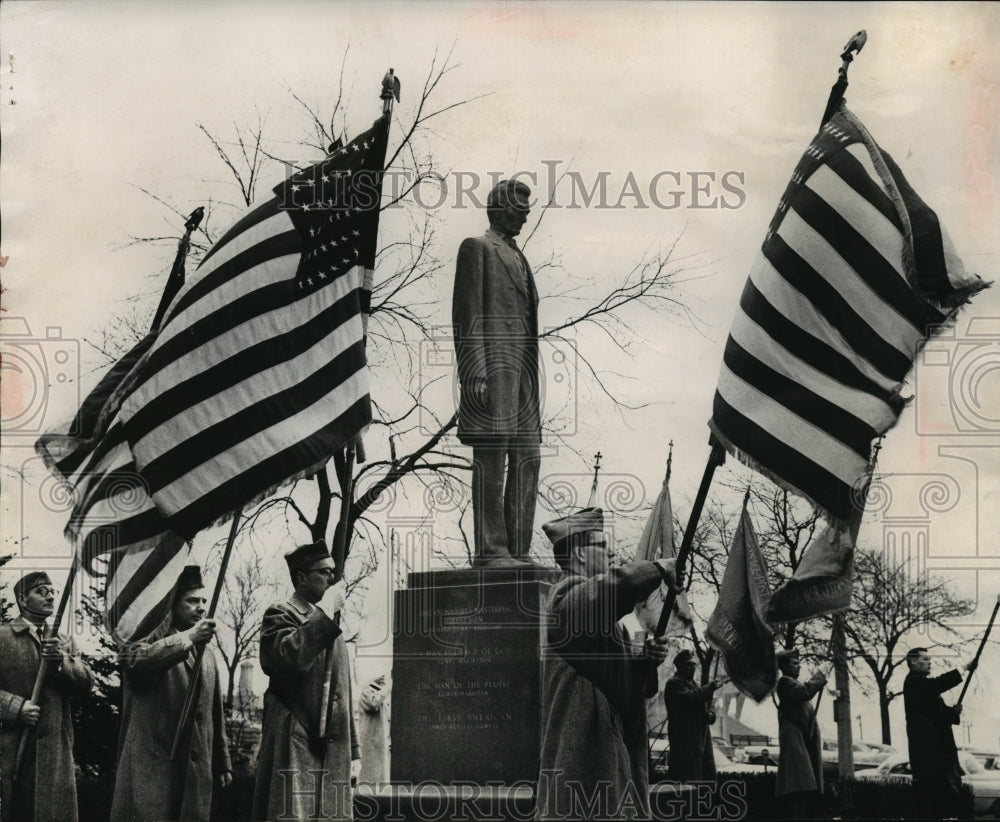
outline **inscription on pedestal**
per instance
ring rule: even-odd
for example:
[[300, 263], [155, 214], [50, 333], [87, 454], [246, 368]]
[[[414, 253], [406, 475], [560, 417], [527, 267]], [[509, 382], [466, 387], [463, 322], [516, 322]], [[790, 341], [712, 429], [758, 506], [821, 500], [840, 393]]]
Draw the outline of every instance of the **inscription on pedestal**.
[[397, 592], [394, 633], [392, 752], [392, 781], [408, 782], [500, 781], [507, 784], [536, 778], [540, 732], [540, 663], [538, 651], [543, 629], [541, 612], [548, 583], [541, 581], [519, 582], [518, 581], [410, 589]]

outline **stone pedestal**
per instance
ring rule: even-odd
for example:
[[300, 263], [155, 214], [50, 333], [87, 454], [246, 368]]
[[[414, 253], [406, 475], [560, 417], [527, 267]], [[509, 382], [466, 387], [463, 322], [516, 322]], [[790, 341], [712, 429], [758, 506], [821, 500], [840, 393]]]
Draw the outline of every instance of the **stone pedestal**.
[[411, 573], [408, 588], [395, 593], [391, 773], [392, 782], [417, 784], [431, 780], [446, 785], [457, 782], [512, 784], [537, 778], [541, 726], [541, 669], [539, 649], [545, 633], [543, 613], [547, 590], [560, 574], [555, 570], [472, 570]]

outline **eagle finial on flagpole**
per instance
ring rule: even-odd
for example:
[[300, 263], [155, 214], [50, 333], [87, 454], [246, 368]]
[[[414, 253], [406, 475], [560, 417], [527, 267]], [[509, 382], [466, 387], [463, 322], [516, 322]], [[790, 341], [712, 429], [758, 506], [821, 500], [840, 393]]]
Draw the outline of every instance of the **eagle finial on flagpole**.
[[847, 73], [850, 65], [854, 58], [854, 54], [860, 52], [866, 43], [867, 39], [867, 31], [863, 29], [854, 34], [846, 44], [841, 54], [842, 64], [838, 71], [838, 78], [831, 90], [823, 118], [823, 125], [827, 122], [839, 108], [843, 101], [843, 97], [848, 85]]
[[671, 475], [672, 465], [672, 453], [674, 444], [672, 438], [668, 444], [668, 455], [665, 478], [664, 481], [665, 483], [669, 481]]
[[847, 43], [841, 55], [842, 65], [838, 72], [838, 76], [846, 80], [848, 68], [854, 57], [854, 53], [860, 53], [867, 41], [867, 31], [863, 29], [853, 35]]
[[382, 82], [382, 88], [380, 98], [383, 102], [383, 115], [391, 114], [393, 98], [398, 103], [400, 99], [400, 90], [401, 86], [399, 78], [394, 75], [394, 69], [390, 67]]

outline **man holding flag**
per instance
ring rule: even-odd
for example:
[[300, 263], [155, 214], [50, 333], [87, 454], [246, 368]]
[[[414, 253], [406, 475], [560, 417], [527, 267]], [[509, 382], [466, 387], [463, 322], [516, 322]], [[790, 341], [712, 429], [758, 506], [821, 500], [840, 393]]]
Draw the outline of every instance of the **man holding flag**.
[[270, 678], [265, 703], [252, 812], [253, 820], [349, 820], [353, 818], [352, 784], [360, 775], [360, 752], [353, 711], [350, 662], [338, 618], [347, 592], [344, 581], [334, 582], [336, 568], [324, 540], [300, 546], [285, 557], [295, 592], [288, 601], [271, 606], [264, 615], [260, 641], [260, 665]]
[[[69, 698], [86, 696], [94, 685], [90, 667], [78, 655], [73, 641], [63, 634], [46, 638], [46, 621], [52, 618], [56, 591], [46, 571], [27, 572], [14, 586], [14, 595], [20, 614], [12, 623], [0, 626], [0, 773], [3, 782], [0, 797], [0, 818], [4, 822], [77, 822], [77, 809], [73, 746], [74, 737]], [[48, 663], [48, 670], [38, 700], [34, 702], [30, 699], [40, 664]], [[26, 728], [29, 732], [19, 770], [15, 776], [15, 760], [18, 755], [20, 738]]]
[[715, 718], [711, 707], [715, 692], [722, 684], [716, 679], [700, 686], [693, 682], [698, 662], [690, 649], [681, 649], [673, 659], [675, 674], [666, 682], [663, 694], [667, 713], [669, 746], [669, 772], [671, 779], [679, 781], [712, 780], [716, 777], [713, 746], [710, 735], [710, 724]]
[[777, 663], [781, 674], [777, 683], [779, 730], [779, 755], [776, 796], [788, 798], [790, 819], [812, 819], [817, 810], [816, 803], [823, 789], [822, 757], [821, 738], [815, 710], [811, 700], [826, 684], [827, 676], [816, 670], [807, 682], [798, 681], [801, 667], [798, 650], [793, 649], [777, 652]]
[[209, 822], [214, 787], [228, 787], [232, 777], [218, 669], [213, 652], [205, 646], [200, 662], [198, 690], [192, 718], [182, 738], [177, 758], [171, 759], [171, 750], [191, 678], [195, 675], [196, 648], [207, 645], [215, 634], [215, 620], [205, 619], [206, 597], [200, 566], [187, 566], [177, 580], [170, 615], [148, 639], [126, 645], [119, 654], [124, 692], [118, 766], [110, 822], [161, 822], [168, 819], [183, 822]]
[[[957, 817], [960, 809], [959, 791], [962, 774], [952, 727], [960, 722], [961, 705], [947, 706], [940, 695], [962, 683], [962, 676], [958, 670], [951, 670], [935, 677], [930, 676], [932, 661], [927, 648], [912, 648], [906, 655], [908, 671], [903, 688], [909, 755], [914, 787], [922, 806], [936, 818]], [[977, 663], [973, 661], [964, 666], [966, 671], [974, 671]]]
[[549, 626], [543, 651], [543, 725], [536, 807], [537, 820], [646, 818], [649, 812], [646, 700], [657, 692], [656, 668], [666, 659], [666, 638], [646, 641], [644, 656], [634, 656], [628, 636], [618, 622], [662, 583], [676, 589], [673, 559], [634, 562], [612, 569], [601, 509], [590, 508], [545, 524], [542, 528], [552, 543], [554, 557], [565, 576], [550, 589], [546, 613]]

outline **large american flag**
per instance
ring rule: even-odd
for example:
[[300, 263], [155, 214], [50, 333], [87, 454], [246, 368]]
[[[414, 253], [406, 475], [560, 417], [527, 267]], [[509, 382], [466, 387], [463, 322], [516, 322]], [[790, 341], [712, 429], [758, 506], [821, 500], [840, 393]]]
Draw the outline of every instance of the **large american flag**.
[[292, 479], [313, 472], [372, 420], [364, 345], [364, 316], [369, 307], [389, 120], [385, 118], [319, 164], [292, 175], [273, 190], [273, 196], [244, 215], [212, 248], [191, 280], [171, 304], [158, 337], [144, 358], [120, 410], [123, 427], [138, 469], [169, 528], [186, 538]]
[[35, 446], [51, 471], [71, 488], [74, 504], [65, 532], [86, 572], [103, 580], [106, 622], [115, 639], [125, 643], [145, 636], [155, 629], [165, 614], [176, 580], [188, 559], [189, 545], [178, 535], [171, 531], [150, 497], [144, 481], [138, 473], [118, 417], [119, 394], [133, 368], [154, 342], [155, 333], [151, 333], [118, 361], [87, 396], [73, 421], [61, 430], [42, 435]]
[[900, 393], [919, 348], [970, 296], [986, 285], [979, 277], [968, 275], [933, 211], [914, 192], [890, 156], [878, 147], [860, 121], [842, 105], [810, 144], [791, 177], [746, 284], [726, 346], [710, 426], [728, 451], [783, 486], [812, 500], [839, 523], [850, 517], [852, 485], [865, 482], [872, 441], [894, 425], [905, 403]]
[[370, 129], [320, 163], [288, 177], [267, 200], [244, 215], [208, 253], [194, 276], [172, 301], [161, 326], [126, 354], [90, 393], [72, 423], [41, 438], [36, 447], [51, 470], [73, 489], [74, 505], [66, 531], [88, 572], [106, 574], [106, 619], [116, 639], [125, 643], [147, 636], [163, 619], [195, 532], [281, 484], [316, 469], [371, 420], [363, 336], [370, 300], [388, 123], [383, 117]]

